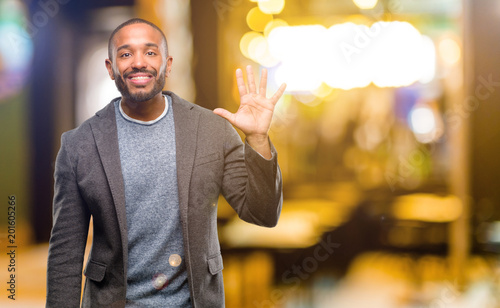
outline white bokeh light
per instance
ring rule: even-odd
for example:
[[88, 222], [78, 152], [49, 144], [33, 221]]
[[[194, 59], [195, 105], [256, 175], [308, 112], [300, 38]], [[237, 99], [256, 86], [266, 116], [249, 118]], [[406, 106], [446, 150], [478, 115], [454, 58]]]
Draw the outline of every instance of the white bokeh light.
[[332, 88], [349, 89], [365, 87], [372, 83], [378, 87], [400, 87], [410, 85], [418, 81], [426, 84], [435, 78], [436, 52], [433, 41], [419, 32], [414, 26], [406, 22], [377, 22], [370, 26], [360, 25], [348, 22], [331, 26], [327, 29], [320, 25], [292, 26], [282, 26], [272, 29], [267, 37], [259, 35], [249, 49], [247, 57], [264, 66], [276, 68], [275, 80], [276, 84], [287, 83], [287, 92], [296, 92], [313, 91], [324, 83]]

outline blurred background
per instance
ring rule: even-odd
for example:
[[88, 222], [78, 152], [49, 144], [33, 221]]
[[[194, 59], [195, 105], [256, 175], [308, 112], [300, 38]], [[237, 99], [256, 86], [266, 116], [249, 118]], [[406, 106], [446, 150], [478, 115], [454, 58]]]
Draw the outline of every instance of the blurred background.
[[[272, 94], [283, 81], [289, 86], [277, 105], [270, 134], [278, 152], [284, 183], [284, 202], [281, 220], [275, 229], [257, 228], [239, 220], [222, 197], [219, 201], [219, 233], [224, 259], [224, 275], [227, 307], [356, 307], [390, 308], [395, 307], [500, 307], [500, 188], [497, 180], [500, 124], [500, 0], [169, 0], [44, 0], [38, 1], [0, 0], [0, 284], [0, 307], [44, 307], [46, 258], [51, 227], [54, 159], [60, 146], [60, 134], [77, 126], [119, 95], [105, 68], [108, 36], [117, 25], [132, 17], [145, 18], [160, 26], [165, 32], [175, 62], [165, 88], [210, 110], [220, 106], [235, 112], [239, 102], [234, 70], [250, 64], [256, 73], [265, 67], [269, 70], [268, 92]], [[16, 301], [8, 300], [8, 206], [9, 196], [16, 196]]]

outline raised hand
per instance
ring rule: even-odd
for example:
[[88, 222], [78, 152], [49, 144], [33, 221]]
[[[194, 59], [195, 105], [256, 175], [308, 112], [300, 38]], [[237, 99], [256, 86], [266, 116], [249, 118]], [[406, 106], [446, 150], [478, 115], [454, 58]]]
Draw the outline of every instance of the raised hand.
[[271, 158], [271, 153], [268, 138], [268, 132], [270, 128], [274, 110], [276, 104], [286, 88], [286, 84], [282, 84], [272, 97], [266, 99], [267, 77], [267, 70], [263, 68], [259, 87], [258, 94], [252, 69], [250, 65], [246, 67], [248, 83], [248, 90], [244, 80], [241, 68], [236, 70], [236, 74], [237, 84], [240, 96], [240, 106], [236, 113], [232, 113], [219, 107], [212, 112], [226, 119], [233, 125], [242, 131], [246, 136], [247, 142], [257, 151], [266, 158]]

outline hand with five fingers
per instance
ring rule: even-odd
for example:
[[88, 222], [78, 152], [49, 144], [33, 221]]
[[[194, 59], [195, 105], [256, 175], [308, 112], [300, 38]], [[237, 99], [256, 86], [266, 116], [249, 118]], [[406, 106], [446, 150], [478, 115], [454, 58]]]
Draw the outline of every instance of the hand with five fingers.
[[226, 119], [233, 125], [239, 129], [246, 135], [246, 139], [250, 146], [264, 157], [270, 160], [271, 152], [268, 137], [268, 132], [270, 128], [275, 106], [279, 99], [285, 91], [286, 84], [282, 84], [273, 96], [269, 98], [266, 97], [267, 79], [267, 70], [263, 68], [258, 93], [257, 90], [252, 69], [250, 65], [246, 66], [248, 85], [248, 90], [244, 80], [241, 68], [236, 70], [236, 74], [237, 84], [240, 96], [240, 106], [236, 113], [232, 113], [219, 107], [212, 112]]

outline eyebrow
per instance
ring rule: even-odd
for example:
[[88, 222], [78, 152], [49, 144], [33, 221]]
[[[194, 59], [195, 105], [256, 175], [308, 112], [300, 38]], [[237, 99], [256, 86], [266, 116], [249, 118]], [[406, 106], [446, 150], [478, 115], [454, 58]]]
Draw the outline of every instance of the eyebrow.
[[[121, 51], [119, 50], [130, 48], [130, 45], [128, 44], [124, 44], [117, 48], [117, 52]], [[148, 47], [154, 47], [159, 48], [157, 44], [153, 43], [146, 43], [145, 46]]]

